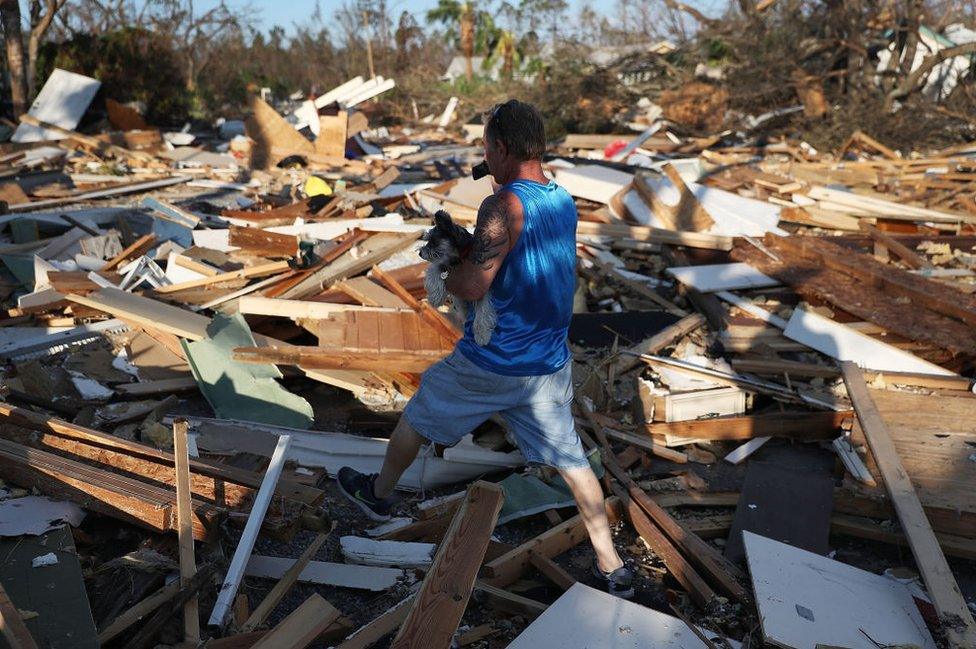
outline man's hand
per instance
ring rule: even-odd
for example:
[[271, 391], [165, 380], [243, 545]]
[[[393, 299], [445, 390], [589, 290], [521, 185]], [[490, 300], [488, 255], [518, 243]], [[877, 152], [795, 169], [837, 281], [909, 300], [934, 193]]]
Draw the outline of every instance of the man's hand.
[[482, 203], [479, 211], [470, 252], [464, 262], [453, 269], [446, 280], [446, 286], [449, 292], [465, 301], [477, 301], [487, 294], [498, 271], [521, 231], [523, 214], [520, 200], [509, 191], [487, 197]]

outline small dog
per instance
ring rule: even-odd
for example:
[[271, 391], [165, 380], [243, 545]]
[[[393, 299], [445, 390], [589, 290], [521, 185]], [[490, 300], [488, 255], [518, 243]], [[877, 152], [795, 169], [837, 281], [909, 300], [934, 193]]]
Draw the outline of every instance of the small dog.
[[[429, 304], [438, 307], [445, 303], [448, 294], [445, 281], [451, 269], [462, 262], [462, 252], [472, 245], [473, 235], [462, 227], [454, 223], [451, 217], [446, 211], [440, 210], [434, 214], [435, 226], [423, 234], [423, 240], [427, 242], [419, 251], [420, 257], [430, 263], [425, 276], [425, 287], [427, 291]], [[497, 322], [497, 316], [489, 293], [474, 303], [475, 314], [472, 326], [475, 340], [481, 346], [488, 344]], [[462, 321], [466, 321], [468, 305], [464, 301], [452, 296], [452, 306], [459, 315]]]

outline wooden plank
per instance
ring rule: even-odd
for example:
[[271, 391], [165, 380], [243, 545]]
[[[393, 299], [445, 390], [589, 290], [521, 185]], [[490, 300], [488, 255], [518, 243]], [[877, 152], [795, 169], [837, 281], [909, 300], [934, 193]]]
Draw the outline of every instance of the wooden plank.
[[[190, 474], [187, 433], [188, 425], [185, 419], [177, 419], [173, 424], [173, 436], [176, 482], [176, 489], [180, 578], [181, 588], [187, 588], [196, 572], [196, 568], [192, 530], [192, 516]], [[183, 608], [184, 630], [184, 641], [196, 644], [200, 643], [199, 608], [197, 596], [188, 598]]]
[[359, 276], [342, 281], [336, 284], [336, 288], [365, 306], [396, 308], [409, 308], [408, 303], [395, 294], [366, 277]]
[[352, 311], [397, 312], [395, 308], [364, 306], [356, 304], [344, 304], [295, 300], [289, 300], [256, 296], [244, 296], [239, 299], [238, 308], [241, 313], [246, 314], [275, 316], [296, 319], [320, 319], [327, 318], [337, 313]]
[[420, 649], [448, 649], [465, 609], [503, 502], [503, 492], [498, 485], [479, 480], [469, 488], [466, 498], [456, 514], [440, 545], [411, 610], [391, 645], [393, 649], [413, 647]]
[[846, 361], [841, 364], [844, 380], [862, 428], [908, 540], [915, 560], [936, 610], [939, 614], [951, 646], [960, 648], [976, 646], [976, 625], [942, 552], [937, 539], [929, 524], [911, 481], [906, 473], [883, 420], [869, 393], [862, 374], [855, 364]]
[[[552, 558], [574, 547], [588, 538], [587, 532], [581, 516], [577, 514], [571, 518], [526, 541], [497, 558], [486, 563], [484, 567], [487, 582], [495, 586], [504, 587], [516, 582], [531, 564], [531, 551]], [[605, 502], [608, 518], [611, 523], [620, 519], [619, 500], [612, 498]]]
[[99, 633], [98, 638], [99, 642], [104, 645], [115, 638], [151, 613], [177, 596], [183, 588], [181, 581], [177, 579], [161, 588], [119, 615]]
[[696, 605], [706, 610], [715, 599], [717, 595], [712, 589], [650, 519], [640, 506], [633, 501], [622, 488], [614, 485], [614, 492], [624, 503], [625, 510], [634, 528], [651, 549], [664, 563], [668, 571], [689, 594]]
[[297, 581], [299, 576], [330, 534], [332, 531], [319, 533], [288, 570], [265, 597], [241, 626], [240, 630], [245, 633], [257, 629], [273, 611]]
[[668, 230], [641, 226], [633, 226], [580, 221], [577, 225], [577, 237], [584, 236], [604, 236], [650, 242], [715, 250], [731, 250], [733, 245], [733, 237], [722, 235], [714, 235], [705, 233]]
[[829, 440], [838, 436], [838, 432], [842, 425], [850, 420], [853, 414], [849, 411], [845, 412], [827, 411], [825, 412], [791, 412], [725, 417], [665, 423], [650, 423], [645, 425], [645, 431], [652, 435], [667, 435], [681, 438], [715, 440], [746, 440], [758, 437], [787, 437], [805, 440]]
[[303, 649], [310, 644], [340, 616], [341, 612], [318, 594], [313, 594], [283, 620], [269, 633], [265, 635], [256, 643], [252, 645], [252, 649]]
[[474, 585], [480, 599], [484, 599], [487, 607], [512, 615], [516, 615], [532, 619], [539, 616], [547, 609], [548, 605], [526, 597], [515, 594], [479, 579]]
[[0, 587], [0, 631], [11, 649], [37, 649], [37, 645], [26, 626], [17, 608], [10, 599], [1, 584]]
[[197, 572], [189, 584], [180, 590], [174, 598], [156, 609], [154, 613], [139, 626], [124, 645], [124, 649], [148, 649], [157, 645], [161, 629], [168, 624], [171, 618], [180, 611], [188, 599], [195, 596], [201, 587], [212, 579], [214, 570], [212, 564], [204, 564]]
[[246, 227], [231, 225], [229, 229], [228, 244], [256, 256], [268, 258], [296, 258], [299, 253], [300, 236], [277, 233], [254, 227]]
[[647, 184], [648, 176], [646, 172], [639, 173], [634, 177], [633, 186], [641, 198], [653, 212], [672, 230], [690, 232], [706, 232], [714, 225], [714, 221], [687, 186], [672, 164], [668, 163], [663, 166], [663, 170], [668, 179], [679, 194], [679, 201], [674, 205], [670, 205], [661, 200], [652, 188]]
[[602, 432], [608, 437], [631, 444], [649, 451], [654, 455], [670, 461], [683, 464], [688, 462], [688, 458], [686, 454], [665, 447], [660, 444], [655, 443], [653, 439], [647, 438], [606, 427], [601, 427]]
[[103, 265], [100, 271], [103, 272], [112, 270], [120, 266], [127, 260], [145, 253], [155, 244], [157, 236], [151, 233], [142, 236], [130, 245], [124, 249], [117, 255]]
[[193, 288], [205, 287], [232, 280], [247, 279], [284, 272], [290, 270], [289, 261], [277, 261], [248, 267], [235, 271], [226, 272], [175, 284], [157, 287], [154, 292], [158, 294], [166, 294]]
[[209, 620], [209, 625], [223, 627], [226, 623], [231, 606], [244, 575], [245, 568], [256, 541], [266, 512], [275, 490], [275, 486], [284, 467], [286, 455], [292, 438], [286, 434], [279, 437], [260, 490], [256, 496], [241, 538], [235, 551]]
[[287, 348], [273, 347], [243, 347], [235, 348], [233, 355], [234, 360], [263, 364], [270, 363], [288, 365], [296, 365], [309, 369], [337, 369], [406, 372], [422, 372], [448, 354], [449, 350], [381, 351], [375, 348], [361, 348], [347, 347], [335, 349], [293, 346]]
[[[655, 354], [679, 340], [689, 333], [703, 326], [706, 321], [704, 316], [698, 313], [692, 313], [648, 338], [628, 349], [635, 354]], [[632, 356], [621, 355], [617, 358], [614, 371], [618, 375], [640, 365], [640, 360]]]
[[335, 649], [366, 649], [398, 629], [412, 609], [416, 594], [411, 594], [388, 610], [359, 629], [347, 638]]
[[899, 257], [904, 264], [914, 269], [930, 269], [935, 267], [924, 258], [891, 236], [865, 221], [860, 221], [860, 227], [866, 232], [878, 243], [883, 245], [886, 249]]
[[969, 295], [939, 282], [883, 264], [870, 256], [845, 249], [833, 242], [815, 237], [775, 237], [767, 235], [767, 245], [775, 241], [777, 245], [818, 260], [827, 267], [834, 269], [869, 283], [890, 294], [910, 299], [916, 304], [971, 325], [976, 325], [976, 296]]
[[191, 377], [166, 379], [151, 381], [144, 381], [136, 383], [122, 384], [114, 386], [115, 392], [124, 397], [134, 398], [141, 397], [149, 397], [164, 394], [169, 394], [198, 390], [198, 385], [195, 379]]
[[577, 582], [571, 575], [549, 557], [534, 551], [530, 551], [530, 559], [531, 565], [535, 568], [554, 584], [562, 590], [565, 591], [572, 587]]
[[[165, 482], [164, 475], [172, 476], [175, 459], [173, 454], [159, 449], [73, 424], [59, 419], [0, 402], [0, 418], [14, 425], [89, 444], [95, 449], [95, 453], [102, 453], [109, 449], [147, 463], [152, 462], [163, 466], [165, 470], [158, 472], [145, 472], [146, 477]], [[251, 494], [261, 486], [263, 476], [258, 473], [198, 459], [190, 459], [190, 467], [193, 477], [195, 494], [206, 490], [199, 477], [211, 478], [212, 491], [233, 489], [233, 485], [240, 485], [249, 488], [247, 494]], [[321, 490], [290, 480], [281, 480], [276, 491], [278, 496], [311, 505], [319, 504], [324, 497]], [[131, 472], [135, 469], [113, 457], [112, 461], [118, 463], [118, 467]], [[73, 449], [69, 446], [60, 445], [73, 454], [84, 456], [83, 451]], [[227, 494], [226, 498], [231, 499], [232, 494]], [[92, 460], [98, 456], [93, 454]]]

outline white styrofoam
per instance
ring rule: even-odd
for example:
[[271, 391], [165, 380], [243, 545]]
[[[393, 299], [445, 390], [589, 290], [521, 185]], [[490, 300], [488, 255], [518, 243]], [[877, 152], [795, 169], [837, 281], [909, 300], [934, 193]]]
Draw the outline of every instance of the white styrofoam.
[[[28, 111], [29, 115], [41, 121], [70, 130], [75, 129], [101, 85], [100, 81], [83, 75], [55, 68], [47, 80]], [[20, 123], [11, 138], [13, 142], [33, 142], [63, 139], [65, 136], [55, 131]]]

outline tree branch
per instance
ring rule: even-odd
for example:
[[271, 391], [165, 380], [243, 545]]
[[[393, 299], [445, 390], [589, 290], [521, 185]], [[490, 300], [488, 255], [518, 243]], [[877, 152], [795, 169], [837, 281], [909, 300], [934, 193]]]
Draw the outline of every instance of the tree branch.
[[924, 59], [919, 67], [910, 73], [903, 83], [898, 86], [888, 94], [885, 100], [885, 111], [890, 110], [893, 103], [908, 96], [925, 76], [936, 66], [948, 59], [963, 55], [976, 53], [976, 42], [971, 42], [943, 49]]

